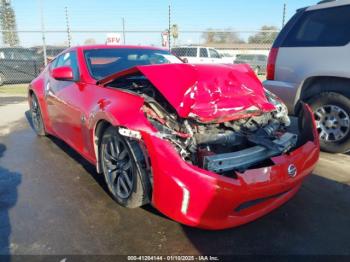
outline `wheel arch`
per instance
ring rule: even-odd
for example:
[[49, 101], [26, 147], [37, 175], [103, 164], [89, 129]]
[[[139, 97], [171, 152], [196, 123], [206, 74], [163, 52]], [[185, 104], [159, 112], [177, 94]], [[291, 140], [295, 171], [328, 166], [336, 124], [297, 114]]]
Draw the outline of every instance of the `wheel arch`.
[[[138, 141], [132, 141], [127, 142], [133, 156], [137, 162], [136, 163], [138, 169], [141, 173], [141, 168], [146, 173], [146, 177], [141, 176], [142, 183], [145, 189], [148, 189], [146, 202], [144, 203], [148, 203], [151, 199], [153, 184], [153, 178], [151, 168], [151, 163], [147, 149], [145, 145], [142, 140]], [[100, 119], [96, 124], [93, 130], [93, 141], [94, 151], [96, 159], [96, 170], [98, 174], [103, 174], [102, 164], [100, 158], [100, 147], [102, 140], [103, 135], [106, 130], [111, 126], [117, 128], [122, 126], [115, 125], [105, 119]]]
[[30, 99], [31, 99], [34, 94], [35, 96], [34, 90], [33, 92], [32, 88], [28, 88], [28, 93], [27, 91], [28, 97], [27, 98], [29, 106], [30, 109], [31, 107]]
[[28, 90], [28, 97], [30, 97], [34, 94], [35, 94], [33, 90], [30, 88]]
[[[99, 150], [102, 139], [102, 137], [106, 129], [107, 130], [111, 125], [117, 128], [119, 127], [115, 125], [109, 121], [105, 119], [100, 119], [96, 124], [93, 130], [93, 143], [94, 151], [96, 159], [96, 169], [99, 174], [103, 172], [102, 171], [100, 159], [100, 154]], [[147, 166], [147, 170], [149, 170], [151, 165], [146, 146], [141, 142], [139, 142], [138, 145], [139, 149], [143, 156], [146, 164]]]
[[99, 149], [101, 141], [102, 136], [105, 130], [110, 126], [112, 126], [112, 124], [108, 121], [104, 119], [100, 119], [96, 124], [93, 130], [93, 143], [94, 151], [96, 159], [96, 169], [97, 173], [101, 174], [102, 173], [102, 169], [100, 161], [100, 154]]
[[36, 91], [35, 91], [31, 85], [29, 85], [28, 88], [28, 93], [27, 91], [28, 97], [29, 98], [34, 95], [39, 99], [39, 98]]
[[[299, 89], [298, 100], [295, 107], [294, 113], [297, 115], [301, 108], [301, 102], [305, 102], [314, 96], [323, 92], [333, 92], [341, 94], [346, 97], [350, 99], [350, 78], [334, 76], [313, 76], [308, 78], [304, 81]], [[344, 88], [345, 86], [349, 86], [348, 88]]]

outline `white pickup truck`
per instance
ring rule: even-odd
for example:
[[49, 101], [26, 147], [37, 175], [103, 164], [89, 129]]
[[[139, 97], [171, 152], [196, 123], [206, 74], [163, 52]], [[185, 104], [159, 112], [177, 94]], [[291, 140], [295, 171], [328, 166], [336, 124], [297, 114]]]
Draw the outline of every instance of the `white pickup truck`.
[[208, 47], [194, 46], [183, 46], [181, 47], [175, 47], [171, 49], [171, 52], [175, 55], [181, 58], [184, 62], [198, 64], [219, 63], [226, 63], [222, 58], [220, 54], [216, 49]]

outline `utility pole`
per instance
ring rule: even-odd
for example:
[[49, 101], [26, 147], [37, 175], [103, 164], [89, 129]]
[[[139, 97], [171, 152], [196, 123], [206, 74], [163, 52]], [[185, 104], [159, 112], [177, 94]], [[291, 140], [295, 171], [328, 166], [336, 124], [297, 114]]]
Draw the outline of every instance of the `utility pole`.
[[122, 25], [123, 39], [123, 44], [125, 45], [126, 44], [125, 31], [125, 20], [123, 16], [122, 21]]
[[282, 24], [282, 28], [283, 28], [285, 24], [286, 10], [286, 3], [284, 3], [283, 8]]
[[46, 43], [45, 28], [44, 17], [44, 13], [43, 0], [40, 0], [40, 10], [41, 22], [42, 38], [43, 49], [44, 63], [45, 67], [47, 64], [47, 60]]
[[168, 38], [169, 52], [171, 49], [171, 7], [169, 3], [168, 10], [168, 24], [169, 22], [168, 27]]
[[65, 7], [65, 13], [66, 21], [67, 33], [68, 45], [70, 48], [71, 44], [71, 33], [70, 26], [69, 22], [68, 9], [69, 8]]

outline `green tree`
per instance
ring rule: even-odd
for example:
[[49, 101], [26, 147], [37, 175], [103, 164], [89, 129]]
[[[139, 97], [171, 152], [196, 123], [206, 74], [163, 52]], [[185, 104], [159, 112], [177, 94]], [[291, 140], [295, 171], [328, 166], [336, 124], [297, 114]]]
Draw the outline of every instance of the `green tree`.
[[202, 39], [203, 37], [206, 44], [217, 43], [244, 43], [244, 40], [240, 38], [238, 34], [230, 29], [230, 28], [223, 31], [217, 30], [216, 30], [209, 28], [202, 34]]
[[11, 46], [15, 46], [19, 45], [19, 40], [16, 28], [16, 19], [14, 11], [12, 7], [11, 8], [11, 4], [10, 0], [0, 0], [0, 24], [2, 32], [3, 40], [3, 44]]
[[269, 26], [265, 25], [261, 27], [261, 31], [253, 35], [248, 38], [248, 43], [268, 44], [272, 44], [275, 39], [277, 36], [278, 32], [278, 28], [274, 26]]
[[84, 41], [84, 45], [92, 45], [96, 44], [96, 40], [93, 38], [89, 38]]

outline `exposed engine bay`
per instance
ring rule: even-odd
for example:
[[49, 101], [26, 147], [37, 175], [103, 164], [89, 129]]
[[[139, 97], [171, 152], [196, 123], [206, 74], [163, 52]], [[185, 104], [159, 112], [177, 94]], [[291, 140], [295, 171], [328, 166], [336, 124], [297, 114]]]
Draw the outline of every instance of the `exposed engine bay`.
[[298, 135], [287, 130], [290, 123], [286, 106], [274, 95], [265, 89], [265, 94], [268, 102], [274, 105], [275, 110], [268, 112], [258, 112], [252, 116], [245, 117], [230, 121], [216, 121], [203, 123], [194, 117], [183, 118], [179, 117], [175, 109], [170, 105], [166, 99], [152, 84], [147, 78], [140, 74], [135, 74], [119, 78], [109, 84], [108, 86], [114, 88], [122, 89], [123, 91], [135, 93], [143, 97], [145, 101], [143, 108], [145, 115], [152, 125], [158, 130], [157, 136], [170, 142], [176, 149], [182, 158], [186, 161], [201, 168], [220, 174], [225, 174], [234, 171], [242, 172], [246, 169], [268, 165], [271, 157], [283, 154], [295, 148], [298, 139]]

